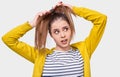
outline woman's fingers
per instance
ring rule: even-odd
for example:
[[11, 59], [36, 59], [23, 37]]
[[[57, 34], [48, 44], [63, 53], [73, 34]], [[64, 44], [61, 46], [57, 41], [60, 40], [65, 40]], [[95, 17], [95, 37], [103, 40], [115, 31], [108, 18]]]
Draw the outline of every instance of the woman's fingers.
[[66, 4], [61, 1], [57, 3], [52, 9], [48, 11], [49, 10], [42, 11], [38, 13], [37, 13], [32, 22], [31, 21], [32, 26], [36, 26], [37, 22], [38, 22], [39, 18], [47, 14], [51, 13], [52, 10], [59, 6], [65, 6], [71, 9], [72, 9], [72, 6], [70, 4]]
[[54, 9], [57, 7], [62, 5], [62, 1], [58, 2], [54, 7], [51, 8]]
[[62, 1], [58, 2], [53, 8], [54, 9], [59, 6], [65, 6], [71, 9], [72, 9], [72, 5], [63, 3]]
[[40, 17], [44, 16], [45, 15], [50, 13], [51, 12], [46, 10], [44, 11], [38, 12], [35, 16], [33, 20], [30, 22], [31, 26], [35, 27]]
[[37, 14], [39, 16], [43, 16], [50, 13], [50, 11], [44, 10], [46, 11], [42, 11]]

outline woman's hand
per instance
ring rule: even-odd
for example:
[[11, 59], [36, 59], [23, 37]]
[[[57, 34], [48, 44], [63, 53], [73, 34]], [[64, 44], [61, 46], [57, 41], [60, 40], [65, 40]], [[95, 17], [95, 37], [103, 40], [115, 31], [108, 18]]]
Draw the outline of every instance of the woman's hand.
[[29, 23], [32, 27], [36, 27], [37, 22], [39, 18], [51, 12], [49, 11], [42, 11], [38, 13], [37, 13], [33, 20], [30, 22]]
[[[36, 27], [37, 22], [39, 18], [45, 15], [50, 13], [50, 11], [42, 11], [38, 13], [37, 13], [33, 20], [30, 22], [30, 24], [32, 27]], [[72, 5], [63, 3], [62, 1], [58, 2], [53, 8], [54, 9], [59, 6], [64, 6], [69, 8], [72, 9]]]
[[69, 4], [66, 4], [61, 1], [57, 3], [53, 8], [54, 9], [58, 6], [62, 6], [60, 5], [70, 8], [71, 10], [73, 6]]

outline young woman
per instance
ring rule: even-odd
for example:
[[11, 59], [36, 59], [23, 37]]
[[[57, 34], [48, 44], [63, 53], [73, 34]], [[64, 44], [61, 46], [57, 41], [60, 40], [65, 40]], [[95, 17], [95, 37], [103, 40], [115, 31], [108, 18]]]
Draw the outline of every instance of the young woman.
[[[2, 37], [3, 40], [6, 45], [14, 51], [33, 63], [34, 63], [34, 68], [33, 77], [58, 77], [70, 77], [68, 76], [75, 77], [91, 77], [90, 72], [90, 59], [92, 54], [95, 50], [104, 32], [105, 27], [107, 18], [105, 15], [95, 11], [82, 7], [78, 7], [67, 4], [65, 4], [61, 2], [59, 2], [54, 8], [48, 11], [41, 12], [36, 15], [32, 22], [27, 22], [17, 27], [10, 31]], [[74, 25], [72, 19], [71, 14], [77, 15], [84, 18], [89, 21], [93, 22], [93, 26], [88, 37], [85, 40], [77, 42], [78, 43], [70, 44], [70, 43], [75, 31], [74, 29]], [[18, 40], [21, 37], [27, 32], [33, 28], [35, 27], [36, 28], [35, 43], [35, 47], [31, 47], [31, 46], [25, 43]], [[56, 44], [55, 48], [49, 49], [45, 47], [46, 42], [46, 38], [48, 31], [54, 40]]]

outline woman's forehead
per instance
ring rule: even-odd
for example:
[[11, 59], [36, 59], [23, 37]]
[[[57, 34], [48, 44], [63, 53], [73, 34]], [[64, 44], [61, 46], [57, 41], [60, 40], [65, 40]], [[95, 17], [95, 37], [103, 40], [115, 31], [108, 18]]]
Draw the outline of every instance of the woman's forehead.
[[58, 20], [54, 21], [51, 25], [51, 29], [56, 29], [57, 27], [57, 29], [67, 26], [68, 26], [70, 25], [66, 22], [68, 21], [62, 20]]

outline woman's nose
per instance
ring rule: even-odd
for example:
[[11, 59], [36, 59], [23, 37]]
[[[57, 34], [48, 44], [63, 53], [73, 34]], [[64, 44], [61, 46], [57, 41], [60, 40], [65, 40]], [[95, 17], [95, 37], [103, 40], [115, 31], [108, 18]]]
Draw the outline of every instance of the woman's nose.
[[61, 38], [64, 38], [65, 37], [65, 33], [63, 32], [61, 32]]

